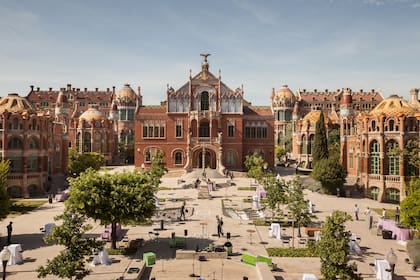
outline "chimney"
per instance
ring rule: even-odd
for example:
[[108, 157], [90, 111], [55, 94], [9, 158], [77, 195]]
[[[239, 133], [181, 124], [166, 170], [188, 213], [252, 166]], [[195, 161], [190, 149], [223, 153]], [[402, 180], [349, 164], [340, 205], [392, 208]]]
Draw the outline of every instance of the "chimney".
[[87, 92], [87, 88], [85, 86], [84, 91], [85, 92]]
[[107, 88], [106, 90], [108, 94], [109, 93], [110, 89], [111, 88]]
[[95, 88], [95, 91], [98, 92], [98, 88]]
[[67, 84], [67, 91], [71, 91], [71, 84]]
[[415, 88], [412, 88], [410, 91], [411, 99], [411, 103], [413, 104], [417, 104], [418, 102], [418, 95], [419, 89]]
[[113, 94], [115, 94], [115, 86], [113, 86], [112, 89]]
[[40, 90], [40, 88], [38, 86], [37, 89], [38, 93]]
[[51, 92], [52, 91], [52, 87], [49, 87], [49, 91]]
[[34, 89], [34, 85], [30, 85], [31, 91], [31, 93]]

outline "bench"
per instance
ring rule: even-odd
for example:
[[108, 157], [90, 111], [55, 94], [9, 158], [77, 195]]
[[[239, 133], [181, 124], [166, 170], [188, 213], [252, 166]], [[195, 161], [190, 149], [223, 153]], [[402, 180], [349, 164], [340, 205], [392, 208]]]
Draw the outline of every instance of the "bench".
[[276, 267], [276, 265], [272, 263], [272, 259], [266, 256], [258, 255], [257, 258], [257, 262], [262, 262], [267, 264], [270, 269], [270, 270], [274, 270]]
[[188, 250], [177, 250], [176, 253], [176, 259], [188, 259], [197, 258], [197, 260], [199, 256], [205, 256], [206, 259], [223, 259], [227, 258], [228, 255], [226, 251], [222, 252], [211, 252], [203, 251], [199, 252]]
[[243, 253], [242, 256], [241, 261], [244, 263], [249, 264], [255, 266], [257, 262], [257, 256], [251, 254], [245, 253]]
[[260, 262], [256, 264], [256, 267], [258, 278], [262, 280], [274, 280], [276, 279], [273, 275], [267, 263], [263, 262]]

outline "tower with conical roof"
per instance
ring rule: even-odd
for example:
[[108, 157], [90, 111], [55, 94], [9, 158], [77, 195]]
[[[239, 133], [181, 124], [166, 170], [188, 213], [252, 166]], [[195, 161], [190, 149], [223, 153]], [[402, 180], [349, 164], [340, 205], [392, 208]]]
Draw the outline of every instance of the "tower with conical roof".
[[[348, 148], [348, 136], [353, 135], [354, 123], [354, 116], [352, 98], [352, 92], [350, 88], [346, 88], [343, 92], [340, 105], [340, 151], [341, 161], [344, 167], [348, 166], [347, 165], [347, 161], [348, 155], [347, 156]], [[351, 150], [352, 155], [354, 147], [351, 147], [352, 151]]]

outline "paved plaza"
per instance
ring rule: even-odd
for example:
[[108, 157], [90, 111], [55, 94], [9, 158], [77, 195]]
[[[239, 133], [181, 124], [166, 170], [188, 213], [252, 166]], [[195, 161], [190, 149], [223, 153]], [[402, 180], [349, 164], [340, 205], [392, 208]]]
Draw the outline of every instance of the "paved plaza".
[[[280, 240], [268, 237], [268, 226], [255, 226], [249, 221], [223, 216], [222, 209], [222, 199], [230, 199], [229, 203], [239, 208], [249, 208], [253, 204], [244, 202], [244, 198], [252, 197], [256, 191], [239, 191], [238, 187], [250, 187], [251, 179], [235, 176], [233, 186], [226, 186], [226, 178], [217, 178], [213, 180], [223, 187], [211, 192], [213, 199], [197, 199], [198, 191], [194, 188], [184, 188], [183, 185], [195, 182], [193, 178], [186, 178], [183, 184], [179, 184], [179, 177], [173, 174], [169, 174], [162, 179], [162, 186], [167, 188], [158, 192], [157, 196], [166, 200], [160, 204], [162, 208], [180, 207], [184, 199], [187, 207], [194, 207], [194, 214], [184, 222], [166, 222], [162, 231], [158, 220], [152, 226], [123, 226], [124, 233], [131, 239], [143, 238], [145, 243], [133, 259], [121, 256], [110, 256], [114, 262], [109, 266], [98, 265], [92, 268], [92, 274], [85, 279], [116, 279], [121, 276], [127, 268], [138, 265], [143, 253], [150, 251], [156, 253], [157, 261], [153, 267], [147, 268], [143, 279], [154, 277], [158, 279], [196, 279], [189, 274], [201, 275], [205, 279], [243, 279], [244, 275], [250, 279], [258, 279], [255, 267], [240, 263], [241, 253], [246, 252], [253, 254], [267, 255], [266, 248], [290, 246]], [[346, 228], [362, 238], [360, 244], [362, 251], [361, 255], [352, 255], [352, 260], [357, 263], [359, 272], [367, 279], [375, 279], [372, 267], [368, 264], [374, 262], [375, 258], [384, 258], [389, 249], [393, 248], [399, 258], [396, 267], [396, 279], [420, 279], [420, 271], [414, 271], [404, 260], [407, 256], [404, 245], [401, 241], [383, 239], [368, 228], [368, 223], [363, 214], [363, 210], [368, 206], [372, 208], [386, 208], [393, 209], [394, 205], [380, 203], [369, 199], [356, 199], [331, 196], [305, 191], [305, 197], [315, 205], [316, 215], [319, 220], [324, 220], [333, 210], [341, 210], [353, 215], [354, 204], [357, 203], [362, 213], [360, 221], [349, 221]], [[12, 243], [22, 243], [24, 263], [19, 265], [7, 266], [7, 279], [36, 279], [36, 268], [55, 256], [63, 247], [45, 244], [40, 229], [47, 223], [54, 222], [53, 217], [63, 212], [64, 206], [60, 201], [52, 204], [45, 204], [34, 212], [1, 221], [2, 235], [2, 245], [6, 240], [6, 225], [12, 220], [14, 225]], [[204, 249], [211, 243], [222, 245], [227, 241], [226, 233], [230, 232], [234, 255], [226, 259], [212, 259], [202, 262], [185, 259], [175, 259], [175, 249], [169, 247], [169, 241], [173, 233], [177, 236], [184, 237], [185, 230], [188, 230], [185, 239], [187, 250]], [[273, 262], [277, 264], [279, 270], [272, 272], [276, 279], [301, 279], [303, 273], [312, 273], [320, 278], [320, 263], [318, 258], [273, 258]], [[224, 222], [223, 229], [225, 236], [218, 238], [216, 215], [222, 216]], [[105, 227], [93, 222], [93, 227], [89, 234], [99, 237]], [[287, 229], [283, 234], [292, 235], [291, 229]], [[45, 279], [58, 279], [51, 275]], [[295, 240], [295, 247], [302, 246]], [[283, 178], [292, 179], [292, 174]], [[379, 218], [374, 212], [374, 221]], [[153, 233], [160, 232], [158, 237]]]

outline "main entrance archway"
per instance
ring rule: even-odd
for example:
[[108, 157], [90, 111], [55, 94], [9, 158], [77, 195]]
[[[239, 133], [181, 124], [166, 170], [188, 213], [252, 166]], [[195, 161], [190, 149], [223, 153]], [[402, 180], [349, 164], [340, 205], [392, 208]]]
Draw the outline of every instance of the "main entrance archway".
[[194, 152], [193, 161], [193, 167], [196, 168], [203, 168], [203, 153], [204, 155], [204, 167], [207, 168], [216, 169], [216, 156], [215, 152], [209, 149], [205, 149], [204, 154], [202, 149], [199, 149]]

